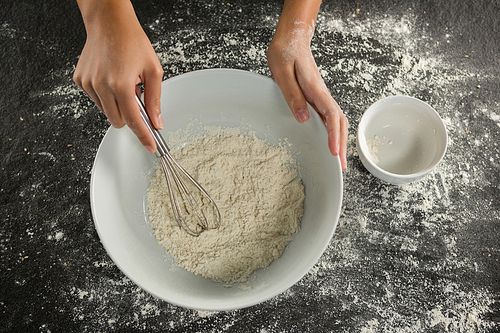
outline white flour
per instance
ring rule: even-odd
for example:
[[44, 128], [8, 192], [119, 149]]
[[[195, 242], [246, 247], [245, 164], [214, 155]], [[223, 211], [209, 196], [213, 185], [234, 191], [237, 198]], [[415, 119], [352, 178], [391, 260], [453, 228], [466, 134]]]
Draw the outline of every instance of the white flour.
[[196, 138], [187, 146], [172, 152], [179, 163], [196, 179], [200, 182], [216, 202], [222, 215], [222, 221], [219, 229], [205, 231], [198, 237], [192, 237], [178, 227], [172, 215], [165, 177], [160, 165], [152, 178], [148, 191], [149, 216], [159, 242], [166, 247], [168, 251], [179, 265], [192, 272], [217, 281], [230, 282], [244, 282], [251, 273], [257, 269], [266, 267], [274, 260], [280, 256], [287, 245], [292, 239], [292, 234], [300, 231], [300, 221], [303, 214], [304, 188], [295, 169], [291, 167], [293, 163], [291, 156], [282, 148], [268, 145], [254, 135], [245, 136], [231, 129]]
[[378, 155], [379, 151], [379, 147], [382, 143], [379, 137], [375, 135], [373, 138], [368, 138], [366, 141], [366, 145], [367, 145], [370, 156], [373, 163], [377, 164], [379, 163], [379, 159]]
[[[253, 308], [209, 315], [171, 305], [152, 296], [121, 275], [108, 256], [90, 251], [80, 251], [91, 267], [72, 271], [79, 279], [60, 292], [65, 299], [57, 310], [62, 312], [70, 306], [82, 332], [118, 330], [155, 331], [169, 328], [176, 331], [232, 332], [243, 329], [264, 332], [298, 331], [311, 332], [321, 323], [337, 323], [338, 332], [488, 332], [499, 328], [492, 314], [498, 314], [498, 293], [489, 287], [487, 280], [500, 257], [497, 248], [472, 242], [478, 230], [495, 230], [483, 220], [500, 218], [495, 205], [498, 201], [478, 200], [477, 210], [464, 210], [464, 204], [484, 193], [480, 188], [498, 188], [498, 181], [489, 170], [500, 167], [500, 159], [496, 139], [500, 122], [499, 100], [492, 87], [498, 84], [498, 76], [477, 69], [464, 58], [462, 67], [449, 60], [456, 55], [444, 46], [455, 44], [462, 35], [461, 30], [443, 29], [441, 34], [428, 32], [419, 10], [409, 10], [404, 14], [368, 13], [364, 16], [341, 16], [334, 9], [320, 12], [311, 46], [323, 78], [351, 122], [348, 150], [349, 167], [344, 173], [344, 202], [337, 233], [315, 267], [294, 287], [263, 304]], [[359, 165], [355, 147], [356, 122], [369, 105], [385, 96], [395, 94], [425, 96], [441, 115], [449, 131], [449, 152], [440, 166], [423, 180], [402, 186], [379, 184]], [[159, 14], [157, 19], [146, 23], [167, 78], [198, 69], [221, 67], [241, 68], [269, 76], [266, 58], [267, 42], [260, 37], [267, 34], [270, 39], [278, 21], [279, 8], [268, 6], [248, 29], [228, 29], [194, 28], [189, 24], [172, 27], [173, 19], [191, 17], [181, 9], [177, 18]], [[47, 122], [54, 119], [67, 118], [81, 126], [84, 140], [102, 136], [105, 132], [90, 132], [87, 125], [96, 121], [98, 112], [92, 102], [76, 87], [71, 78], [74, 68], [50, 72], [56, 84], [32, 93], [44, 105], [50, 103], [52, 107], [44, 113], [33, 113], [34, 118]], [[60, 231], [67, 234], [63, 223], [74, 216], [74, 205], [69, 205], [66, 213], [52, 218], [45, 229], [31, 229], [36, 233], [53, 236]], [[81, 154], [73, 162], [77, 175], [90, 173], [92, 150]], [[70, 237], [64, 237], [53, 245], [61, 246], [53, 267], [71, 260], [65, 246], [75, 245]], [[50, 143], [37, 158], [61, 161], [61, 156]], [[3, 25], [0, 30], [2, 37], [17, 33], [12, 26]], [[480, 101], [476, 95], [491, 88], [491, 100]], [[93, 250], [96, 242], [89, 226], [86, 235]], [[36, 194], [30, 185], [25, 191], [26, 196]], [[6, 235], [1, 249], [10, 245]], [[58, 140], [64, 140], [54, 128]], [[120, 310], [126, 307], [131, 309], [128, 313]], [[369, 186], [378, 190], [368, 193]]]

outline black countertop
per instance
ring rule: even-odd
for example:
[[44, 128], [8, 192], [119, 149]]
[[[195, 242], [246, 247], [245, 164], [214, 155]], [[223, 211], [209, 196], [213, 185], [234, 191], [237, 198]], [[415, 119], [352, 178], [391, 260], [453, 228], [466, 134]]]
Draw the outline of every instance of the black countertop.
[[[491, 332], [500, 331], [500, 151], [499, 144], [500, 122], [500, 2], [475, 0], [456, 1], [323, 1], [312, 46], [324, 80], [350, 121], [349, 168], [344, 174], [344, 203], [336, 234], [316, 266], [288, 291], [262, 304], [236, 311], [211, 313], [180, 308], [152, 297], [125, 277], [107, 255], [94, 228], [89, 201], [90, 174], [95, 153], [110, 123], [72, 82], [72, 75], [85, 40], [85, 30], [75, 1], [3, 0], [0, 11], [0, 68], [1, 148], [0, 301], [0, 332], [27, 332], [166, 331], [179, 332]], [[265, 53], [280, 14], [281, 1], [185, 1], [133, 1], [139, 18], [158, 54], [167, 78], [198, 69], [222, 67], [243, 69], [269, 76]], [[406, 94], [425, 100], [437, 110], [447, 125], [450, 146], [441, 165], [423, 180], [401, 186], [384, 183], [370, 175], [361, 164], [355, 150], [355, 132], [362, 113], [372, 103], [387, 95]]]

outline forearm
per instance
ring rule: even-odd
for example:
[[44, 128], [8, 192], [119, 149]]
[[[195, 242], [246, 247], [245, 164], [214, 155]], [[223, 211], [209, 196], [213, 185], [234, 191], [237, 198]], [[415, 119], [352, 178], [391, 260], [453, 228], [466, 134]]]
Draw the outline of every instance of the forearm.
[[285, 0], [281, 16], [280, 17], [276, 31], [277, 35], [285, 34], [291, 31], [302, 28], [308, 28], [310, 31], [310, 39], [314, 31], [315, 24], [319, 9], [321, 4], [321, 0]]
[[111, 30], [115, 27], [131, 22], [138, 22], [133, 6], [129, 0], [77, 0], [78, 5], [88, 34], [102, 30]]

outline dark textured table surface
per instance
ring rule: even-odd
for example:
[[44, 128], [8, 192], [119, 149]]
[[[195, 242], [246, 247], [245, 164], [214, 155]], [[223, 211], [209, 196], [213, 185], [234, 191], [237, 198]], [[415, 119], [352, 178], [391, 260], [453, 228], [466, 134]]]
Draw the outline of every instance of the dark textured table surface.
[[[72, 82], [72, 74], [85, 41], [85, 30], [75, 1], [3, 0], [0, 9], [1, 152], [0, 225], [0, 332], [95, 332], [99, 331], [246, 332], [491, 332], [500, 331], [500, 149], [498, 145], [500, 129], [500, 2], [483, 0], [447, 1], [341, 1], [325, 0], [321, 8], [312, 47], [325, 82], [351, 122], [348, 155], [349, 168], [344, 174], [344, 197], [343, 208], [336, 234], [316, 266], [288, 291], [264, 303], [237, 311], [211, 313], [180, 308], [154, 298], [131, 282], [108, 257], [94, 228], [89, 201], [90, 174], [95, 153], [110, 123]], [[221, 67], [243, 69], [269, 76], [265, 53], [281, 11], [281, 1], [248, 0], [226, 1], [133, 1], [139, 18], [157, 53], [167, 78], [198, 69]], [[354, 135], [362, 112], [374, 101], [394, 93], [415, 96], [434, 106], [446, 123], [449, 135], [449, 150], [440, 166], [423, 180], [400, 186], [386, 184], [371, 176], [363, 167], [356, 153]]]

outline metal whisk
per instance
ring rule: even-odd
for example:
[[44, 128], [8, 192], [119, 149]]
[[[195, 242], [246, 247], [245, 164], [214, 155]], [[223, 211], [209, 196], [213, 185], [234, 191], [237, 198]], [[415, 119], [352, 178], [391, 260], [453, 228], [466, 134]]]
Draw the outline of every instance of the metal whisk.
[[[145, 106], [140, 98], [136, 94], [136, 99], [140, 109], [140, 113], [142, 118], [146, 124], [154, 139], [157, 146], [157, 156], [160, 160], [166, 179], [169, 196], [174, 217], [179, 227], [192, 236], [199, 236], [203, 231], [211, 229], [218, 229], [221, 222], [221, 214], [215, 202], [206, 191], [171, 155], [170, 150], [162, 136], [153, 126], [146, 111]], [[194, 190], [199, 194], [193, 194]], [[211, 224], [209, 220], [214, 220]]]

